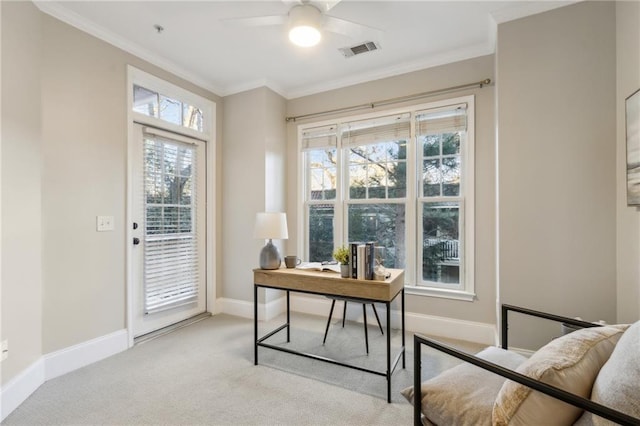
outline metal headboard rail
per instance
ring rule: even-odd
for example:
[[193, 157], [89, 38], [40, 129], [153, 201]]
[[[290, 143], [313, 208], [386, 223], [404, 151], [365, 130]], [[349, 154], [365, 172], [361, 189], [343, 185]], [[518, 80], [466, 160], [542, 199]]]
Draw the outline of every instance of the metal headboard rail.
[[[421, 426], [421, 348], [423, 344], [501, 376], [514, 381], [567, 403], [617, 423], [624, 426], [640, 426], [640, 419], [598, 403], [537, 380], [464, 352], [432, 339], [414, 333], [414, 426]], [[508, 349], [508, 310], [524, 314], [585, 328], [602, 326], [597, 324], [511, 305], [502, 304], [502, 349]]]
[[502, 304], [502, 311], [501, 326], [502, 332], [501, 337], [502, 349], [508, 349], [508, 312], [513, 311], [527, 315], [541, 318], [576, 326], [583, 328], [596, 327], [602, 326], [602, 324], [594, 323], [589, 322], [567, 317], [548, 313], [512, 305]]
[[484, 369], [568, 403], [624, 426], [640, 426], [640, 419], [632, 417], [626, 414], [568, 392], [562, 389], [547, 384], [477, 357], [460, 351], [452, 347], [416, 334], [414, 338], [414, 426], [421, 425], [421, 344], [426, 345]]

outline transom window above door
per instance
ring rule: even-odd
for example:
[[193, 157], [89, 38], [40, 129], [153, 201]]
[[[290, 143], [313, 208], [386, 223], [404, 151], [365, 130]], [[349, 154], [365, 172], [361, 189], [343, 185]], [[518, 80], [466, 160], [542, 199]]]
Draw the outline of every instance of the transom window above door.
[[203, 97], [129, 65], [128, 70], [131, 84], [127, 87], [129, 110], [132, 121], [201, 140], [213, 140], [215, 136], [215, 103]]
[[168, 122], [176, 125], [181, 126], [201, 132], [203, 131], [203, 114], [202, 110], [192, 105], [138, 85], [133, 85], [133, 111]]

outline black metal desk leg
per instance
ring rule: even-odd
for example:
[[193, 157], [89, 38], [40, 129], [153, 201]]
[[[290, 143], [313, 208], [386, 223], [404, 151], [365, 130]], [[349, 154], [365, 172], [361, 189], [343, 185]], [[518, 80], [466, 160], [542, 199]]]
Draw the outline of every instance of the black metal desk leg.
[[401, 294], [402, 311], [401, 311], [402, 333], [402, 359], [403, 369], [406, 368], [405, 356], [406, 352], [405, 337], [405, 292], [403, 287]]
[[366, 309], [366, 305], [364, 302], [362, 305], [363, 309], [363, 314], [364, 328], [365, 340], [366, 352], [367, 356], [369, 354], [368, 343], [368, 335], [367, 322]]
[[390, 302], [386, 302], [386, 321], [387, 329], [386, 338], [387, 342], [386, 342], [387, 374], [387, 383], [388, 403], [391, 403], [391, 349], [391, 321], [390, 306]]
[[286, 291], [287, 313], [287, 342], [290, 342], [290, 291], [288, 290]]
[[254, 365], [258, 365], [258, 287], [254, 282]]

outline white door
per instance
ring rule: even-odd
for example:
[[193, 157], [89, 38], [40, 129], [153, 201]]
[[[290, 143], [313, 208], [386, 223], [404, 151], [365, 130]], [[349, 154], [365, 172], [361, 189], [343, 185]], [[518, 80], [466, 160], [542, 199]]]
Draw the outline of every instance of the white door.
[[205, 258], [206, 206], [206, 166], [204, 142], [168, 132], [135, 124], [136, 146], [133, 162], [133, 242], [133, 322], [134, 337], [138, 337], [206, 311], [206, 262]]

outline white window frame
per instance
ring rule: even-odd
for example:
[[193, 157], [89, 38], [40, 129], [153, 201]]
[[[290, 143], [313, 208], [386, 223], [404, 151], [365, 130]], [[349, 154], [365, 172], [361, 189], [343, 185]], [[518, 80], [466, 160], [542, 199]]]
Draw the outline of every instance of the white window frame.
[[[348, 205], [363, 203], [405, 203], [406, 209], [405, 247], [407, 247], [405, 272], [405, 291], [410, 294], [468, 301], [475, 300], [475, 187], [475, 95], [469, 95], [460, 97], [394, 109], [302, 124], [298, 126], [298, 228], [298, 244], [307, 260], [309, 254], [308, 239], [308, 218], [306, 212], [310, 204], [332, 204], [334, 208], [334, 245], [346, 244], [348, 236], [347, 222], [348, 214]], [[460, 232], [464, 259], [460, 264], [460, 289], [452, 289], [433, 283], [427, 286], [422, 280], [418, 271], [421, 266], [422, 247], [418, 247], [418, 235], [422, 235], [422, 227], [420, 210], [426, 197], [419, 197], [420, 177], [417, 172], [422, 167], [417, 163], [421, 156], [418, 152], [415, 124], [416, 112], [452, 106], [458, 104], [467, 104], [467, 126], [466, 139], [461, 145], [462, 178], [461, 197], [429, 197], [428, 202], [447, 201], [460, 201]], [[347, 200], [348, 183], [345, 178], [348, 174], [348, 165], [344, 158], [344, 149], [341, 137], [341, 128], [348, 122], [363, 120], [403, 113], [411, 113], [411, 135], [407, 143], [407, 189], [406, 198], [372, 200], [366, 199]], [[302, 146], [302, 135], [304, 130], [317, 127], [332, 125], [337, 125], [337, 166], [336, 175], [337, 181], [336, 196], [335, 200], [308, 200], [307, 187], [308, 171], [306, 156]]]
[[174, 124], [156, 117], [143, 114], [132, 110], [133, 101], [129, 100], [127, 107], [133, 121], [143, 124], [146, 124], [180, 134], [206, 141], [213, 140], [215, 128], [215, 103], [166, 81], [131, 66], [128, 66], [131, 86], [128, 91], [128, 96], [131, 96], [131, 92], [134, 84], [168, 97], [188, 104], [198, 108], [202, 111], [203, 117], [203, 129], [201, 132], [181, 125]]
[[[205, 234], [206, 256], [206, 312], [217, 312], [216, 305], [216, 284], [215, 280], [216, 258], [215, 238], [216, 232], [216, 201], [215, 192], [216, 182], [215, 178], [216, 150], [216, 103], [212, 101], [127, 64], [126, 94], [126, 103], [128, 130], [127, 183], [126, 232], [126, 252], [127, 326], [129, 347], [133, 346], [134, 342], [133, 319], [134, 315], [132, 295], [134, 290], [132, 242], [133, 238], [133, 231], [130, 225], [133, 221], [133, 190], [132, 186], [133, 166], [133, 155], [132, 150], [136, 149], [136, 138], [134, 132], [134, 122], [204, 141], [206, 149], [206, 166], [207, 170], [206, 183], [206, 227]], [[137, 85], [191, 105], [200, 109], [203, 115], [203, 130], [199, 131], [163, 120], [133, 111], [133, 85]]]

